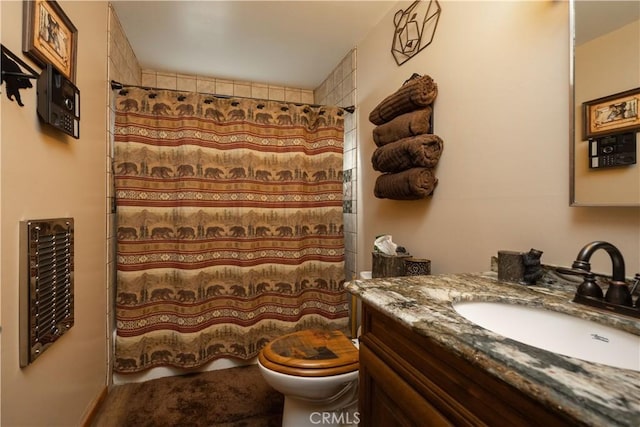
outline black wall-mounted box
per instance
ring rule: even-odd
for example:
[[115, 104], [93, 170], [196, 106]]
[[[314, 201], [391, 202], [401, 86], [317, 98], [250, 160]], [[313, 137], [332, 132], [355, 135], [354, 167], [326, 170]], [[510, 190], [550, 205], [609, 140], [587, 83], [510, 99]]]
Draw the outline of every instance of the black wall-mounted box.
[[636, 164], [636, 132], [630, 132], [605, 136], [589, 139], [589, 166], [591, 169], [621, 166], [626, 166]]
[[80, 94], [79, 89], [59, 72], [51, 65], [51, 64], [47, 64], [40, 75], [37, 82], [37, 96], [38, 100], [37, 111], [40, 118], [46, 123], [77, 139], [79, 138], [80, 104]]

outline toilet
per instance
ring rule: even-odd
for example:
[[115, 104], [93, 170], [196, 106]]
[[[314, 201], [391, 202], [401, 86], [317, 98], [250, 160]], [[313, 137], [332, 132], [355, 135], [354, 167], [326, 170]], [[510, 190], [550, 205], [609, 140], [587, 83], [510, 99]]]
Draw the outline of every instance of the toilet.
[[359, 421], [357, 412], [359, 355], [357, 344], [340, 331], [316, 330], [303, 330], [279, 337], [268, 343], [260, 352], [258, 356], [259, 369], [267, 383], [285, 396], [282, 427], [329, 426], [338, 426], [357, 425]]

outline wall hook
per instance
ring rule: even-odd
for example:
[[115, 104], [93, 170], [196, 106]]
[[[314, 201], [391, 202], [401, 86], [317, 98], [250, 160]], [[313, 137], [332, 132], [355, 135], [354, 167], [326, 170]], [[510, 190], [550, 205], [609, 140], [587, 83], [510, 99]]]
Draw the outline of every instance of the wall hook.
[[[0, 44], [1, 57], [0, 70], [0, 84], [5, 83], [7, 96], [9, 100], [15, 100], [20, 107], [25, 106], [22, 102], [19, 90], [34, 87], [28, 79], [36, 79], [40, 75], [12, 52]], [[26, 68], [31, 74], [24, 73], [21, 67]]]

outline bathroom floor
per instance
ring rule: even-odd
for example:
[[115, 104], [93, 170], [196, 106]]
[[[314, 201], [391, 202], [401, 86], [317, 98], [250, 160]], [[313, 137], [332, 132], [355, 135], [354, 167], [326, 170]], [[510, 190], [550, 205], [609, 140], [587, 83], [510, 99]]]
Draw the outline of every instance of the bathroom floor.
[[116, 386], [111, 390], [95, 418], [92, 427], [194, 426], [221, 427], [241, 426], [246, 427], [279, 427], [281, 423], [284, 398], [280, 393], [272, 389], [263, 379], [256, 365], [156, 379], [141, 383], [133, 383]]

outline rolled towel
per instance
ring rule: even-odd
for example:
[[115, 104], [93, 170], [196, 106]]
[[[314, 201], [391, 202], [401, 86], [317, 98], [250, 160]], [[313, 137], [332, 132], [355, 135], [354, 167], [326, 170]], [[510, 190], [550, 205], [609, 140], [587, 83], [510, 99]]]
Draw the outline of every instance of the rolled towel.
[[383, 199], [408, 200], [414, 200], [428, 197], [432, 194], [438, 181], [431, 169], [425, 168], [413, 168], [397, 173], [391, 173], [380, 175], [376, 180], [374, 188], [374, 193], [375, 197]]
[[430, 121], [432, 113], [432, 107], [428, 106], [422, 109], [400, 115], [389, 122], [375, 127], [373, 131], [373, 137], [375, 144], [379, 147], [389, 143], [394, 142], [407, 137], [429, 133], [430, 129]]
[[424, 134], [403, 139], [383, 146], [376, 149], [372, 156], [372, 163], [374, 170], [382, 172], [399, 172], [414, 167], [421, 167], [432, 168], [436, 166], [440, 158], [443, 147], [443, 141], [437, 135], [429, 134]]
[[422, 76], [416, 75], [404, 83], [401, 88], [378, 104], [371, 112], [369, 116], [370, 122], [376, 125], [381, 125], [392, 120], [399, 115], [425, 107], [433, 103], [437, 95], [437, 85], [429, 75]]

